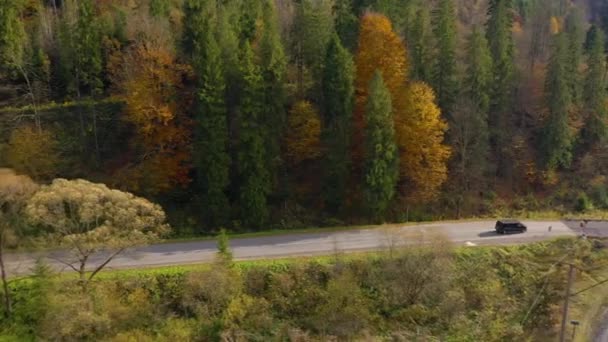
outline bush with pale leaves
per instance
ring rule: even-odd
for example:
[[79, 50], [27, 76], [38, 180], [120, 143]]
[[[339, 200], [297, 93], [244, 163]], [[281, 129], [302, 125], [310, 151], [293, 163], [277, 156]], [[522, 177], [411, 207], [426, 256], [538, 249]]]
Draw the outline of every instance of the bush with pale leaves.
[[[166, 215], [160, 206], [126, 192], [110, 189], [105, 185], [92, 183], [85, 180], [74, 180], [56, 179], [50, 185], [44, 186], [29, 200], [25, 210], [25, 215], [31, 224], [47, 227], [49, 231], [48, 242], [69, 248], [77, 261], [61, 261], [80, 273], [81, 280], [85, 280], [85, 270], [90, 256], [101, 251], [111, 251], [105, 262], [98, 265], [88, 279], [92, 278], [117, 255], [128, 248], [153, 242], [169, 231], [169, 226], [165, 223]], [[73, 266], [76, 262], [80, 267]]]
[[50, 185], [42, 187], [29, 201], [25, 213], [31, 223], [46, 226], [51, 229], [51, 233], [70, 246], [79, 245], [81, 249], [93, 252], [99, 250], [118, 248], [124, 248], [149, 242], [154, 240], [169, 230], [165, 220], [165, 214], [160, 206], [126, 192], [110, 189], [102, 184], [97, 184], [82, 180], [74, 180], [56, 179]]

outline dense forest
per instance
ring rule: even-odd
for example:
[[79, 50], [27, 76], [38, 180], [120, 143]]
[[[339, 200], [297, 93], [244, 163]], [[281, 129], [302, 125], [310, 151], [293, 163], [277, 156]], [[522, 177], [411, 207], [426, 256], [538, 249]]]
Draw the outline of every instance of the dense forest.
[[608, 131], [606, 79], [606, 33], [608, 29], [608, 2], [597, 0], [173, 0], [0, 0], [0, 164], [45, 184], [55, 178], [85, 178], [161, 202], [178, 234], [193, 234], [225, 227], [235, 230], [457, 217], [485, 214], [498, 209], [558, 209], [563, 211], [608, 207]]

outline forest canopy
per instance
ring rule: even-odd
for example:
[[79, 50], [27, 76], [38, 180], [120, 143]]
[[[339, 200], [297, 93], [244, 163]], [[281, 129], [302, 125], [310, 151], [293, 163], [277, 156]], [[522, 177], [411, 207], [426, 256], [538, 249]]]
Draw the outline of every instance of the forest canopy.
[[[564, 211], [608, 206], [607, 153], [606, 32], [608, 28], [608, 3], [600, 0], [263, 0], [0, 0], [0, 167], [11, 168], [43, 184], [58, 178], [83, 178], [149, 198], [163, 205], [177, 234], [203, 233], [224, 227], [236, 230], [459, 217], [505, 210], [550, 208]], [[577, 206], [576, 198], [588, 199], [584, 208]]]

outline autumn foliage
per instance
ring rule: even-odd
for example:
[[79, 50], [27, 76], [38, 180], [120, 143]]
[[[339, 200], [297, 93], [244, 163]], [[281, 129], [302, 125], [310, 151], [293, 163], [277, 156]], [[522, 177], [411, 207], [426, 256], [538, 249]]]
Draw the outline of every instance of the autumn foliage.
[[375, 71], [378, 70], [382, 75], [393, 100], [393, 116], [396, 138], [400, 156], [400, 180], [402, 193], [409, 199], [423, 202], [435, 198], [439, 193], [440, 188], [447, 178], [447, 164], [450, 154], [450, 148], [443, 143], [447, 125], [442, 119], [433, 90], [427, 85], [421, 82], [407, 83], [408, 65], [404, 43], [392, 29], [390, 21], [380, 14], [367, 13], [361, 20], [361, 32], [359, 40], [359, 48], [356, 58], [357, 73], [356, 82], [356, 106], [354, 118], [354, 150], [353, 157], [355, 161], [360, 157], [361, 143], [363, 139], [365, 105], [368, 100], [368, 93], [365, 87], [369, 84]]
[[406, 87], [396, 102], [399, 109], [395, 115], [395, 128], [397, 135], [397, 141], [400, 151], [400, 171], [402, 178], [402, 191], [410, 201], [425, 202], [434, 198], [438, 195], [441, 186], [448, 178], [447, 162], [450, 156], [450, 148], [444, 144], [444, 136], [448, 126], [441, 116], [441, 112], [436, 104], [434, 92], [429, 86], [421, 82], [413, 82]]
[[118, 172], [121, 183], [133, 191], [144, 191], [151, 194], [165, 192], [177, 186], [183, 186], [189, 183], [189, 174], [190, 156], [188, 148], [191, 139], [190, 121], [183, 111], [188, 104], [187, 98], [179, 96], [183, 89], [183, 78], [191, 72], [188, 67], [178, 63], [170, 50], [159, 42], [151, 41], [143, 41], [137, 43], [122, 55], [121, 64], [117, 69], [111, 71], [119, 95], [126, 101], [125, 120], [132, 124], [136, 133], [132, 141], [132, 152], [136, 154], [133, 163]]
[[404, 42], [393, 30], [392, 25], [388, 18], [382, 15], [374, 13], [366, 13], [361, 19], [359, 40], [357, 53], [355, 59], [356, 67], [355, 90], [355, 109], [353, 119], [353, 157], [355, 165], [360, 164], [363, 153], [363, 133], [365, 129], [365, 109], [367, 102], [369, 85], [376, 70], [380, 71], [385, 84], [393, 98], [397, 97], [406, 79], [408, 71], [408, 64]]
[[321, 124], [319, 116], [316, 110], [310, 102], [306, 101], [302, 101], [295, 104], [289, 114], [288, 121], [288, 134], [285, 142], [286, 156], [291, 164], [294, 165], [306, 160], [311, 160], [319, 157], [321, 153], [320, 148], [320, 142]]

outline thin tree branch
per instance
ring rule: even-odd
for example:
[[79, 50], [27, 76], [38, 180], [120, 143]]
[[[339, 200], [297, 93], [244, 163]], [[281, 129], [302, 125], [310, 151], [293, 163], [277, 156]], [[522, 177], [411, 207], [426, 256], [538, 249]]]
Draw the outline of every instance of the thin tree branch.
[[58, 258], [54, 257], [48, 256], [48, 258], [56, 261], [67, 266], [68, 266], [74, 270], [74, 271], [79, 272], [79, 270], [74, 266], [70, 263], [64, 261]]
[[113, 254], [105, 261], [94, 270], [91, 274], [88, 279], [89, 281], [102, 269], [109, 263], [119, 254], [123, 252], [126, 249], [122, 248], [121, 248]]

